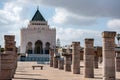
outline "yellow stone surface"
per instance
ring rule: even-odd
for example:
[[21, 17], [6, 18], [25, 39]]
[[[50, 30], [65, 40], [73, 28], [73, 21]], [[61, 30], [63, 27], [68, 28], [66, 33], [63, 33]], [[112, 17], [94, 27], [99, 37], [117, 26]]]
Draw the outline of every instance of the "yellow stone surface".
[[[49, 65], [47, 64], [43, 64], [45, 65], [41, 64], [37, 64], [37, 62], [18, 62], [18, 66], [14, 79], [11, 80], [102, 80], [102, 64], [99, 64], [99, 69], [95, 69], [94, 72], [95, 70], [94, 74], [95, 72], [95, 78], [84, 78], [84, 72], [83, 74], [84, 70], [83, 72], [84, 69], [83, 62], [81, 62], [81, 67], [80, 74], [74, 74], [71, 72], [65, 72], [64, 70], [60, 70], [57, 68], [49, 67]], [[32, 68], [33, 65], [43, 65], [44, 66], [43, 69], [42, 71], [40, 68], [36, 68], [34, 71]], [[117, 80], [120, 80], [120, 72], [116, 72], [116, 74]]]

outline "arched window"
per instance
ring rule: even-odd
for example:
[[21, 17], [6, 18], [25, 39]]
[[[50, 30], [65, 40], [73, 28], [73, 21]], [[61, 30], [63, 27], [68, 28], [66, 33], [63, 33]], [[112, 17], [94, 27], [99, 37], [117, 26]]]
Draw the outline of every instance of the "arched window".
[[50, 44], [49, 42], [46, 42], [45, 47], [45, 54], [49, 54]]
[[35, 49], [34, 53], [37, 54], [42, 54], [43, 52], [43, 44], [41, 40], [37, 40], [35, 43], [35, 47], [34, 51]]
[[31, 54], [32, 54], [32, 42], [28, 42], [26, 48], [26, 53]]

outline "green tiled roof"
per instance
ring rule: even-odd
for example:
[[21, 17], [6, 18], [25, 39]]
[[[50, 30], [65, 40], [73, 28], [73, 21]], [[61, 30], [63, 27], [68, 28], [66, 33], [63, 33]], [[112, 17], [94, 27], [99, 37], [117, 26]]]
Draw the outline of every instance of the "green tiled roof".
[[37, 10], [31, 21], [46, 21], [38, 9]]

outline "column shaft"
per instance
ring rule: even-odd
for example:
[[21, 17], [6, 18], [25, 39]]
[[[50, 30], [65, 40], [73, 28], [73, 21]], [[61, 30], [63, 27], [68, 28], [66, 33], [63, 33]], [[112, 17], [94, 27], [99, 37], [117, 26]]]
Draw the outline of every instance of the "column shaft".
[[116, 32], [108, 32], [106, 31], [102, 33], [103, 40], [102, 38], [103, 42], [103, 80], [115, 80], [115, 38]]
[[85, 39], [85, 43], [84, 52], [84, 56], [85, 68], [85, 72], [84, 73], [86, 78], [93, 78], [94, 76], [94, 49], [93, 42], [94, 44], [94, 39]]
[[72, 58], [73, 70], [73, 74], [80, 74], [80, 42], [72, 42], [72, 48], [73, 46], [72, 54]]
[[68, 56], [65, 56], [65, 71], [71, 71], [71, 59], [70, 55], [66, 55]]

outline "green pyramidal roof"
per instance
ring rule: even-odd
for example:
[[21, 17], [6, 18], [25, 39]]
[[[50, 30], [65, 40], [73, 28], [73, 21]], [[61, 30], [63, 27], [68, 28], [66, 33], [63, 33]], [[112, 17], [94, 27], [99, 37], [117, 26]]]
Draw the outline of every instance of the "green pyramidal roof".
[[37, 10], [31, 21], [46, 21], [38, 9]]

